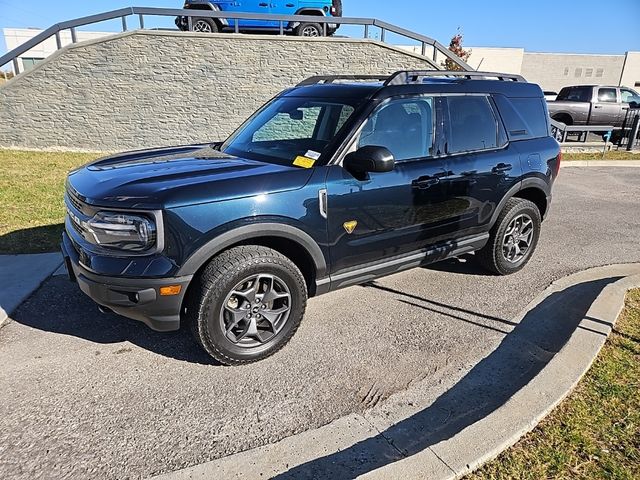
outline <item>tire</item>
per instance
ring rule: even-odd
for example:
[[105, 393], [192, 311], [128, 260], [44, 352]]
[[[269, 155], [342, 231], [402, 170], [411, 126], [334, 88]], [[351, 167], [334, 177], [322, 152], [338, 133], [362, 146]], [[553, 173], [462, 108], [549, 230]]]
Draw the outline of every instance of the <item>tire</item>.
[[[534, 252], [540, 236], [541, 221], [541, 213], [533, 202], [519, 198], [511, 198], [507, 202], [490, 232], [489, 242], [480, 250], [476, 252], [477, 261], [485, 269], [495, 274], [502, 275], [508, 275], [519, 271], [527, 264]], [[515, 236], [510, 234], [519, 223], [521, 218], [520, 227]], [[530, 224], [530, 231], [526, 226]]]
[[323, 28], [320, 24], [314, 23], [302, 23], [294, 29], [294, 33], [296, 36], [311, 37], [320, 37], [324, 36]]
[[[186, 317], [195, 339], [212, 358], [225, 365], [238, 365], [252, 363], [272, 355], [286, 345], [298, 328], [306, 309], [307, 291], [304, 277], [295, 264], [277, 251], [261, 246], [239, 246], [223, 252], [212, 259], [199, 276], [190, 290], [187, 305]], [[272, 300], [262, 302], [268, 295]]]
[[191, 31], [205, 33], [218, 33], [219, 29], [218, 25], [212, 18], [198, 17], [193, 17], [192, 22]]
[[333, 0], [332, 4], [336, 11], [335, 16], [340, 17], [342, 17], [343, 13], [343, 9], [342, 0]]

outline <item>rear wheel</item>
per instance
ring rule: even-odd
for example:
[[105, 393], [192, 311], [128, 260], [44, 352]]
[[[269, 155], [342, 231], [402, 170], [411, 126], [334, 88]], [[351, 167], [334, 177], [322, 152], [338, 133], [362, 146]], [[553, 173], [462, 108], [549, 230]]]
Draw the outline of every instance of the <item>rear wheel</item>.
[[209, 18], [194, 17], [192, 20], [192, 26], [191, 31], [205, 33], [215, 33], [220, 32], [217, 23], [213, 19]]
[[320, 24], [314, 23], [302, 23], [294, 30], [295, 36], [310, 37], [319, 37], [324, 36], [323, 30]]
[[530, 201], [519, 198], [511, 198], [507, 202], [490, 233], [490, 238], [487, 244], [475, 254], [481, 266], [493, 273], [500, 275], [506, 275], [514, 273], [520, 270], [527, 264], [536, 248], [540, 234], [541, 220], [541, 215], [536, 205]]
[[296, 265], [277, 251], [262, 246], [239, 246], [226, 251], [214, 258], [205, 268], [190, 293], [187, 309], [187, 317], [196, 340], [211, 356], [223, 364], [236, 365], [250, 363], [267, 357], [275, 353], [287, 343], [298, 328], [306, 307], [307, 296], [305, 280]]

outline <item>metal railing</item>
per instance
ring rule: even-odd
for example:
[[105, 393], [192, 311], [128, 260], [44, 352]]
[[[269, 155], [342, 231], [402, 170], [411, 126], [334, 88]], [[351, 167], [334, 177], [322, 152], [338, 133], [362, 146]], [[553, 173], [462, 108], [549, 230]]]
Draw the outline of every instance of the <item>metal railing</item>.
[[137, 16], [140, 29], [144, 29], [144, 17], [153, 16], [176, 17], [187, 17], [189, 27], [194, 17], [203, 18], [226, 19], [236, 34], [240, 32], [240, 20], [257, 20], [278, 22], [280, 35], [284, 35], [289, 24], [307, 22], [322, 24], [325, 37], [330, 24], [362, 26], [364, 30], [364, 38], [369, 38], [370, 27], [376, 27], [380, 29], [380, 41], [385, 42], [387, 33], [392, 33], [420, 44], [422, 56], [427, 57], [430, 52], [431, 57], [427, 59], [433, 67], [439, 69], [438, 60], [439, 54], [450, 60], [466, 71], [473, 70], [470, 66], [444, 46], [435, 40], [431, 38], [376, 19], [366, 18], [321, 16], [265, 14], [257, 14], [234, 12], [224, 12], [188, 9], [175, 9], [144, 7], [128, 7], [58, 23], [50, 27], [18, 47], [0, 57], [0, 68], [13, 61], [14, 74], [20, 74], [18, 57], [50, 38], [55, 36], [57, 49], [62, 49], [61, 31], [70, 30], [72, 43], [78, 42], [76, 28], [114, 19], [121, 19], [122, 31], [127, 31], [129, 26], [127, 20], [131, 16]]

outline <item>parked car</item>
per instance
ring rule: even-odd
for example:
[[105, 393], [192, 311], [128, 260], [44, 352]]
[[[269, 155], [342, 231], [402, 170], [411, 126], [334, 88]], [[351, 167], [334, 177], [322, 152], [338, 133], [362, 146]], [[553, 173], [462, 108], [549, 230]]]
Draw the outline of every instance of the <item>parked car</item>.
[[550, 136], [546, 105], [540, 87], [514, 76], [468, 72], [399, 72], [383, 80], [328, 77], [312, 78], [272, 99], [222, 143], [143, 150], [106, 157], [69, 173], [66, 183], [66, 215], [62, 249], [70, 277], [98, 304], [159, 331], [177, 330], [183, 321], [189, 325], [198, 343], [214, 358], [225, 364], [245, 364], [273, 354], [287, 343], [300, 324], [309, 297], [474, 251], [476, 260], [491, 273], [505, 275], [520, 271], [532, 257], [539, 238], [542, 222], [550, 209], [552, 185], [559, 172], [561, 155], [558, 143]]
[[[258, 0], [185, 0], [184, 9], [221, 12], [272, 14], [289, 15], [305, 15], [321, 17], [342, 17], [342, 0], [288, 0], [274, 3]], [[231, 32], [235, 31], [235, 20], [223, 18], [192, 17], [191, 31], [213, 33], [227, 31]], [[300, 36], [320, 37], [324, 35], [324, 27], [320, 22], [290, 22], [284, 25], [285, 32]], [[280, 22], [269, 20], [250, 20], [238, 19], [238, 30], [245, 33], [266, 32], [275, 32], [280, 30]], [[189, 31], [189, 22], [187, 17], [179, 15], [176, 19], [176, 24], [180, 30]], [[340, 25], [329, 23], [327, 27], [327, 35], [333, 35]]]
[[627, 112], [631, 106], [640, 106], [640, 95], [635, 91], [626, 87], [590, 85], [564, 87], [559, 93], [556, 100], [548, 103], [549, 113], [554, 120], [570, 125], [610, 125], [616, 127], [621, 127], [624, 121]]
[[551, 91], [544, 91], [543, 93], [546, 101], [555, 101], [557, 97], [558, 93], [559, 92]]

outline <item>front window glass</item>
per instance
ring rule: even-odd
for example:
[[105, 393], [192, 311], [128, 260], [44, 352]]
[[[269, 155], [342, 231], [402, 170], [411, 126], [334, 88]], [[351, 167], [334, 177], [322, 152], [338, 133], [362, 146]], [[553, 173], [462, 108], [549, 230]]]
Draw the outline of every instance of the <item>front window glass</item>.
[[432, 155], [434, 123], [433, 100], [430, 96], [409, 99], [395, 100], [385, 104], [372, 114], [364, 126], [356, 148], [370, 145], [386, 147], [394, 156], [396, 161], [428, 157]]
[[257, 113], [223, 144], [220, 150], [229, 154], [266, 162], [291, 166], [299, 156], [312, 160], [317, 160], [324, 152], [326, 148], [351, 116], [357, 105], [348, 101], [340, 102], [298, 97], [282, 97], [273, 101]]
[[621, 89], [621, 96], [622, 102], [626, 103], [637, 102], [635, 103], [640, 103], [640, 95], [634, 91], [632, 90], [625, 89]]

